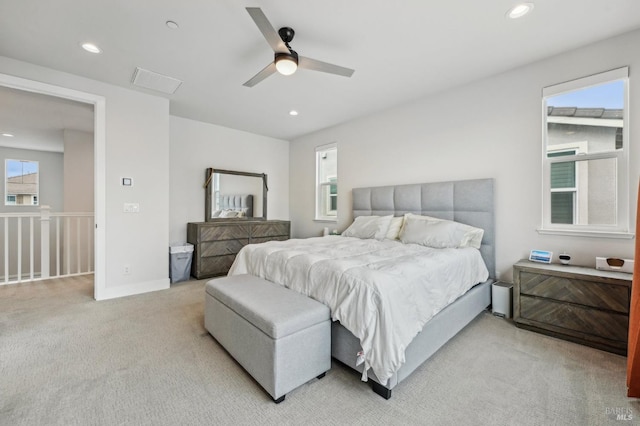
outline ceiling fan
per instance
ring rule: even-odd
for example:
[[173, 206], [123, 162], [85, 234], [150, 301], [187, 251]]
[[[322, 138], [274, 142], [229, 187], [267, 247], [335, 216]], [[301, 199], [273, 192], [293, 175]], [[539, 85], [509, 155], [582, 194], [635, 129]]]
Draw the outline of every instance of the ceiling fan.
[[290, 47], [289, 43], [293, 40], [295, 33], [293, 29], [288, 27], [283, 27], [276, 31], [260, 8], [256, 7], [247, 7], [246, 9], [275, 53], [273, 61], [249, 80], [242, 85], [248, 87], [252, 87], [277, 71], [284, 75], [290, 75], [294, 73], [298, 67], [318, 71], [349, 77], [354, 73], [355, 70], [300, 56]]

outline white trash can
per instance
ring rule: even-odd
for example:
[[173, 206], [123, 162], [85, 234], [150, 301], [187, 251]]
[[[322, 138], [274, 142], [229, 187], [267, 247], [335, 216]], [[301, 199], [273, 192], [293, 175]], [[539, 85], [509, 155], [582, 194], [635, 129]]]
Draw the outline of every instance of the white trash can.
[[176, 243], [169, 246], [169, 257], [170, 269], [169, 273], [170, 279], [170, 283], [177, 283], [177, 282], [189, 280], [191, 272], [192, 257], [194, 248], [192, 244], [188, 243]]

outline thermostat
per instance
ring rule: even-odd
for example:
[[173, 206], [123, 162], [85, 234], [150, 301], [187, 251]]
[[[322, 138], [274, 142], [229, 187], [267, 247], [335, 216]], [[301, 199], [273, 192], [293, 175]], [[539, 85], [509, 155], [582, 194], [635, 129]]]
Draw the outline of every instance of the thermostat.
[[133, 186], [133, 180], [134, 179], [125, 177], [126, 178], [122, 178], [122, 186]]

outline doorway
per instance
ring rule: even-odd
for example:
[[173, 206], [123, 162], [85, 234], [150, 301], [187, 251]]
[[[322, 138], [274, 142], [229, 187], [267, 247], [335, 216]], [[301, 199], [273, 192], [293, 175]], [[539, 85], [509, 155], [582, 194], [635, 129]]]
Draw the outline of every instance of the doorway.
[[94, 198], [93, 202], [95, 225], [93, 230], [94, 252], [94, 298], [98, 300], [102, 299], [106, 289], [106, 279], [105, 266], [106, 262], [105, 237], [105, 217], [106, 213], [105, 200], [105, 191], [106, 169], [105, 165], [106, 137], [106, 102], [104, 97], [93, 94], [3, 74], [0, 74], [0, 86], [33, 94], [47, 95], [62, 100], [78, 102], [82, 104], [93, 105], [93, 164], [94, 186], [93, 190]]

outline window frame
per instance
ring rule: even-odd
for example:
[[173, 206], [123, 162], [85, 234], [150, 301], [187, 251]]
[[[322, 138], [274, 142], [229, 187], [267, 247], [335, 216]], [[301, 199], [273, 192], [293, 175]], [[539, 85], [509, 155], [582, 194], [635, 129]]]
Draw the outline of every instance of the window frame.
[[[5, 158], [4, 171], [4, 206], [9, 207], [39, 207], [40, 182], [40, 161], [36, 160], [24, 160], [9, 158]], [[31, 195], [31, 203], [27, 204], [18, 204], [18, 198], [15, 194], [13, 202], [9, 202], [9, 196], [8, 180], [9, 164], [10, 162], [23, 163], [31, 163], [35, 164], [36, 172], [36, 191], [34, 195]]]
[[[338, 148], [337, 143], [330, 143], [315, 148], [315, 163], [316, 167], [315, 184], [315, 212], [314, 221], [337, 222], [338, 212], [337, 206], [338, 204], [338, 187], [337, 156]], [[327, 175], [327, 181], [321, 181], [321, 164], [322, 154], [332, 150], [336, 150], [336, 174]], [[331, 215], [325, 214], [324, 206], [330, 207], [332, 195], [330, 190], [331, 186], [335, 186], [336, 190], [335, 199], [336, 197], [336, 206], [335, 215]], [[323, 196], [325, 189], [327, 193], [326, 197]]]
[[[549, 234], [613, 238], [631, 238], [629, 216], [629, 150], [629, 75], [628, 66], [601, 73], [543, 88], [542, 93], [542, 217], [542, 225], [537, 231], [542, 234]], [[615, 81], [623, 81], [623, 122], [622, 133], [623, 143], [622, 148], [606, 152], [585, 153], [578, 150], [575, 155], [571, 155], [552, 157], [548, 157], [548, 143], [547, 98]], [[614, 158], [616, 162], [616, 223], [612, 225], [559, 224], [551, 223], [551, 164], [573, 161], [577, 162], [603, 159]]]

